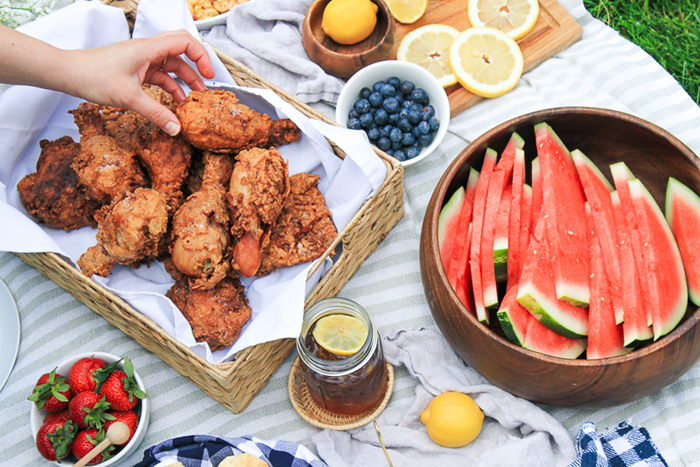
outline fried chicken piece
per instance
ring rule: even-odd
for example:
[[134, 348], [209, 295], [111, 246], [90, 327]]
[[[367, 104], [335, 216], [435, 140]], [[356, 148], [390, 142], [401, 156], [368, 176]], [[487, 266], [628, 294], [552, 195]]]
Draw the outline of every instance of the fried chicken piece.
[[81, 137], [80, 150], [71, 167], [75, 170], [79, 183], [84, 187], [88, 197], [104, 204], [109, 203], [120, 198], [126, 193], [147, 185], [147, 180], [133, 153], [120, 147], [113, 138], [103, 135]]
[[94, 228], [98, 225], [94, 218], [94, 214], [100, 207], [100, 203], [88, 199], [83, 188], [79, 186], [76, 174], [71, 165], [79, 151], [79, 145], [73, 141], [69, 135], [53, 141], [44, 140], [40, 141], [41, 152], [36, 167], [37, 171], [24, 177], [17, 185], [21, 200], [28, 214], [38, 222], [52, 228], [70, 231], [88, 225]]
[[95, 274], [106, 278], [116, 264], [121, 264], [134, 266], [154, 258], [158, 253], [159, 244], [168, 227], [168, 207], [165, 197], [157, 191], [146, 188], [138, 188], [133, 192], [126, 193], [125, 196], [101, 208], [96, 215], [98, 230], [96, 237], [98, 244], [89, 248], [78, 260], [78, 266], [85, 275], [89, 277]]
[[84, 102], [79, 105], [77, 109], [69, 110], [68, 113], [72, 114], [81, 136], [87, 136], [104, 135], [105, 133], [103, 123], [103, 119], [100, 106], [88, 102]]
[[175, 213], [172, 228], [171, 260], [177, 271], [188, 276], [191, 289], [210, 289], [216, 286], [227, 274], [230, 268], [230, 236], [229, 232], [230, 216], [224, 200], [226, 192], [221, 181], [230, 175], [231, 162], [229, 156], [205, 153], [204, 158], [204, 172], [201, 190], [191, 195]]
[[260, 114], [240, 103], [233, 92], [223, 90], [213, 89], [202, 91], [193, 91], [177, 107], [176, 113], [182, 124], [182, 134], [194, 147], [219, 153], [233, 153], [257, 147], [266, 148], [299, 141], [300, 133], [298, 127], [289, 119], [273, 120], [265, 114]]
[[271, 228], [282, 210], [290, 191], [290, 187], [287, 164], [275, 148], [266, 149], [254, 148], [237, 154], [229, 189], [226, 197], [231, 215], [231, 233], [235, 243], [231, 266], [247, 277], [254, 276], [260, 265], [261, 258], [260, 251], [268, 244]]
[[331, 211], [326, 207], [324, 198], [317, 186], [320, 176], [304, 173], [299, 173], [290, 177], [291, 190], [283, 210], [272, 229], [269, 243], [261, 251], [261, 264], [256, 276], [264, 276], [273, 272], [278, 268], [312, 261], [320, 257], [331, 244], [337, 236], [337, 230], [331, 218]]
[[211, 350], [220, 350], [233, 344], [239, 337], [244, 326], [250, 319], [252, 311], [244, 294], [244, 288], [237, 277], [228, 276], [221, 281], [212, 289], [206, 290], [192, 288], [187, 280], [176, 281], [166, 294], [172, 301], [191, 325], [196, 342], [207, 342]]

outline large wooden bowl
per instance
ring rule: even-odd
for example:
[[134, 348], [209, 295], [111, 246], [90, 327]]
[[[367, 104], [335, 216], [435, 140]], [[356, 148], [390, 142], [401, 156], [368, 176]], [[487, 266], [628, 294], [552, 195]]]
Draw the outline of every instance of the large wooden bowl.
[[324, 9], [331, 0], [316, 0], [311, 6], [306, 14], [302, 29], [303, 45], [310, 59], [316, 63], [326, 72], [339, 78], [348, 78], [365, 66], [379, 61], [388, 59], [391, 54], [395, 41], [395, 24], [388, 8], [382, 0], [372, 0], [378, 6], [377, 23], [371, 35], [359, 43], [351, 45], [343, 45], [335, 42], [322, 31], [322, 20]]
[[640, 178], [663, 209], [668, 176], [673, 176], [700, 194], [700, 163], [696, 155], [669, 133], [652, 124], [632, 116], [609, 110], [585, 108], [559, 108], [536, 112], [513, 119], [489, 131], [469, 145], [450, 165], [434, 190], [424, 218], [420, 246], [420, 263], [425, 294], [434, 319], [446, 339], [465, 362], [494, 384], [516, 395], [535, 402], [568, 407], [606, 407], [630, 402], [652, 394], [679, 378], [700, 359], [700, 311], [690, 305], [681, 323], [676, 329], [656, 342], [623, 356], [597, 360], [570, 360], [548, 356], [511, 344], [504, 336], [496, 319], [491, 319], [491, 328], [481, 324], [461, 303], [449, 284], [439, 257], [437, 230], [439, 210], [457, 187], [466, 183], [471, 165], [480, 170], [486, 148], [490, 147], [501, 153], [512, 131], [517, 131], [525, 140], [526, 159], [528, 164], [536, 154], [533, 125], [544, 120], [550, 124], [570, 150], [578, 148], [597, 164], [610, 180], [609, 164], [623, 160], [636, 176]]

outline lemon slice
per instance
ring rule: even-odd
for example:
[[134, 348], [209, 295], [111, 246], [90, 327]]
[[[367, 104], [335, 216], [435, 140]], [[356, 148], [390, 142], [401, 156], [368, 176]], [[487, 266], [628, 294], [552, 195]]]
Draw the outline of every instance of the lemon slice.
[[401, 41], [397, 50], [397, 59], [411, 62], [420, 65], [436, 77], [442, 86], [446, 87], [457, 83], [457, 79], [452, 72], [449, 65], [449, 49], [452, 42], [458, 36], [459, 31], [451, 26], [439, 24], [433, 24], [420, 27], [408, 33]]
[[313, 331], [313, 337], [320, 346], [333, 354], [345, 356], [351, 355], [359, 351], [362, 347], [367, 338], [368, 333], [368, 329], [365, 323], [359, 319], [352, 316], [340, 314], [332, 314], [324, 317], [318, 320]]
[[386, 0], [385, 2], [394, 18], [397, 21], [404, 24], [409, 24], [413, 23], [422, 17], [426, 12], [428, 4], [428, 0]]
[[516, 42], [504, 33], [492, 28], [478, 27], [472, 27], [460, 33], [453, 42], [450, 48], [449, 60], [450, 66], [458, 81], [468, 90], [477, 95], [485, 97], [497, 97], [513, 89], [522, 75], [524, 63], [522, 53]]
[[511, 38], [516, 39], [522, 37], [532, 30], [539, 16], [539, 5], [538, 0], [469, 0], [467, 8], [468, 17], [470, 24], [474, 27], [489, 27], [497, 29], [505, 33]]

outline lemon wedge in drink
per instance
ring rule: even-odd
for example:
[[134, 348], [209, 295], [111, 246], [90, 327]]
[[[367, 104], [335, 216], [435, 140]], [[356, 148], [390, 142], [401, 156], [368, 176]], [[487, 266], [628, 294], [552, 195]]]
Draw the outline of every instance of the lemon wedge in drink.
[[506, 34], [513, 39], [517, 39], [522, 37], [532, 30], [539, 16], [539, 5], [538, 0], [469, 0], [467, 7], [468, 18], [470, 23], [473, 27], [489, 27], [497, 29]]
[[420, 65], [436, 77], [442, 86], [446, 87], [457, 83], [457, 79], [450, 68], [449, 63], [449, 49], [454, 39], [459, 35], [459, 31], [451, 26], [439, 24], [433, 24], [420, 27], [408, 33], [401, 41], [397, 50], [397, 59], [411, 62]]
[[412, 24], [424, 15], [428, 6], [428, 0], [384, 0], [395, 20], [403, 24]]
[[357, 353], [361, 349], [367, 338], [368, 334], [368, 329], [365, 323], [361, 320], [352, 316], [341, 314], [332, 314], [322, 317], [317, 321], [313, 330], [313, 337], [320, 346], [326, 350], [336, 355], [347, 356]]
[[522, 75], [524, 63], [522, 52], [516, 42], [504, 33], [496, 29], [483, 27], [472, 27], [460, 33], [450, 46], [449, 60], [450, 66], [458, 81], [469, 91], [477, 95], [490, 98], [502, 95], [514, 88]]

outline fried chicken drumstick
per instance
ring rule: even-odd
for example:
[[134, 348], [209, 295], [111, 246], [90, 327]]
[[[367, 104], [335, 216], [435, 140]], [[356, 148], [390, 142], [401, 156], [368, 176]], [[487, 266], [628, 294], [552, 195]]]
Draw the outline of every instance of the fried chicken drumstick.
[[265, 114], [260, 114], [240, 103], [233, 92], [216, 89], [204, 91], [192, 91], [177, 108], [176, 113], [182, 124], [182, 135], [194, 146], [200, 149], [220, 153], [234, 153], [253, 148], [267, 148], [291, 143], [299, 140], [300, 130], [290, 119], [272, 120]]

